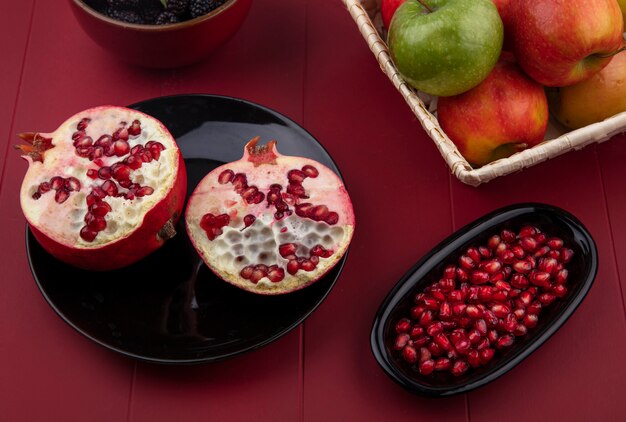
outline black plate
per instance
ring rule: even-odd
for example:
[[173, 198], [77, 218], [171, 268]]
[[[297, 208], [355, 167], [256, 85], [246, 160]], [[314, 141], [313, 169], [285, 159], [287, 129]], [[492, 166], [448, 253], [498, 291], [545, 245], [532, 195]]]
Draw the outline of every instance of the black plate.
[[[101, 273], [84, 271], [60, 262], [44, 251], [28, 230], [26, 238], [27, 253], [34, 278], [45, 298], [55, 311], [71, 326], [96, 343], [127, 356], [145, 361], [173, 364], [203, 363], [220, 360], [262, 347], [290, 331], [315, 310], [329, 293], [341, 272], [346, 256], [324, 277], [304, 290], [281, 296], [262, 296], [246, 292], [220, 280], [203, 264], [188, 238], [181, 218], [177, 227], [178, 235], [159, 250], [143, 260], [125, 269]], [[239, 99], [207, 95], [182, 95], [148, 100], [130, 106], [161, 120], [177, 140], [185, 160], [188, 176], [188, 195], [208, 172], [222, 164], [241, 158], [245, 143], [258, 134], [263, 142], [276, 138], [280, 153], [309, 157], [324, 164], [339, 174], [338, 169], [325, 149], [307, 132], [288, 118], [267, 108]]]
[[[549, 205], [529, 203], [510, 206], [493, 212], [458, 230], [436, 247], [405, 274], [388, 295], [378, 310], [371, 333], [371, 347], [377, 362], [392, 379], [411, 392], [429, 396], [442, 397], [466, 392], [491, 382], [514, 367], [535, 350], [560, 328], [580, 304], [591, 287], [597, 271], [598, 263], [596, 246], [592, 238], [580, 221], [566, 211]], [[472, 245], [486, 244], [488, 238], [504, 229], [518, 230], [526, 224], [535, 225], [551, 236], [559, 236], [575, 253], [573, 259], [566, 266], [569, 272], [566, 296], [556, 301], [541, 312], [537, 326], [529, 331], [525, 337], [519, 338], [503, 355], [495, 357], [488, 365], [470, 370], [460, 377], [453, 376], [448, 372], [434, 372], [430, 377], [422, 376], [415, 368], [401, 360], [389, 346], [393, 344], [395, 337], [395, 324], [399, 318], [406, 316], [413, 305], [413, 295], [440, 278], [446, 265], [456, 262], [462, 251]]]

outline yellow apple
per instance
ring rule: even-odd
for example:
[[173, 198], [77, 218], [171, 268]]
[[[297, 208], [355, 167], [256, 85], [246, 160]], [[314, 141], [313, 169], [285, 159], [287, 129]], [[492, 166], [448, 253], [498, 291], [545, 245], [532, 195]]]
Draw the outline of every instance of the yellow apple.
[[626, 0], [618, 0], [618, 3], [622, 12], [624, 23], [624, 27], [626, 32]]
[[550, 96], [553, 114], [562, 124], [572, 129], [576, 129], [605, 119], [626, 110], [626, 52], [621, 52], [614, 56], [607, 66], [589, 79], [575, 85], [556, 89]]

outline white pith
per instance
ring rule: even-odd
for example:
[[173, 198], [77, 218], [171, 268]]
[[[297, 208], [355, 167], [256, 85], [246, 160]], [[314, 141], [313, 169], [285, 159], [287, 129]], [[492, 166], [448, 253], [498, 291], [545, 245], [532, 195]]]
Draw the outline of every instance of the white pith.
[[[199, 184], [189, 200], [186, 217], [189, 236], [205, 262], [224, 279], [245, 289], [269, 294], [295, 290], [315, 280], [332, 268], [345, 252], [350, 242], [354, 227], [354, 217], [349, 197], [341, 181], [332, 171], [316, 161], [299, 157], [278, 156], [276, 165], [264, 164], [258, 166], [243, 160], [222, 166], [209, 173]], [[300, 199], [299, 203], [311, 203], [315, 205], [326, 205], [330, 211], [338, 212], [339, 220], [335, 225], [300, 217], [294, 213], [279, 220], [274, 219], [275, 207], [267, 207], [267, 198], [259, 204], [247, 204], [235, 190], [232, 184], [218, 184], [218, 176], [227, 169], [246, 174], [249, 186], [254, 186], [267, 195], [270, 184], [277, 183], [283, 186], [282, 192], [287, 192], [287, 172], [291, 169], [299, 169], [308, 164], [320, 170], [317, 178], [306, 178], [302, 184], [310, 198]], [[278, 246], [287, 243], [297, 243], [296, 255], [305, 259], [310, 257], [310, 249], [317, 244], [334, 252], [329, 258], [320, 258], [315, 270], [307, 272], [301, 269], [293, 276], [286, 271], [288, 261], [279, 255]], [[285, 278], [279, 282], [271, 282], [266, 276], [255, 284], [238, 275], [245, 266], [257, 264], [277, 265], [285, 270]], [[230, 215], [230, 224], [222, 229], [223, 233], [211, 242], [200, 225], [201, 217], [208, 213]], [[250, 214], [257, 218], [252, 225], [244, 229], [243, 217]], [[294, 205], [288, 204], [290, 209], [294, 212]]]
[[[45, 152], [43, 163], [25, 157], [30, 164], [22, 184], [20, 197], [23, 212], [29, 223], [34, 226], [59, 243], [87, 249], [100, 247], [130, 235], [142, 224], [145, 214], [164, 198], [172, 186], [178, 170], [178, 148], [171, 136], [156, 119], [131, 109], [107, 106], [90, 109], [79, 113], [65, 121], [55, 132], [41, 135], [52, 139], [53, 147]], [[87, 177], [87, 169], [99, 170], [99, 166], [87, 158], [80, 157], [76, 154], [72, 136], [79, 121], [85, 117], [92, 119], [85, 133], [95, 141], [103, 134], [111, 135], [123, 120], [129, 124], [136, 119], [140, 121], [142, 130], [139, 136], [130, 136], [128, 142], [131, 148], [139, 144], [143, 145], [150, 140], [158, 141], [165, 146], [158, 160], [142, 164], [141, 168], [132, 171], [130, 179], [133, 183], [152, 187], [155, 191], [150, 195], [129, 200], [119, 197], [107, 196], [104, 200], [113, 208], [105, 217], [107, 228], [100, 232], [92, 242], [87, 242], [80, 237], [79, 232], [85, 224], [84, 218], [88, 211], [86, 197], [91, 191], [93, 187], [102, 185], [104, 180]], [[73, 176], [81, 182], [80, 192], [72, 192], [66, 201], [60, 204], [55, 201], [55, 190], [45, 193], [38, 199], [31, 198], [42, 181], [49, 181], [53, 176], [68, 177]], [[126, 156], [100, 157], [105, 166], [124, 160]], [[120, 192], [127, 192], [113, 178]]]

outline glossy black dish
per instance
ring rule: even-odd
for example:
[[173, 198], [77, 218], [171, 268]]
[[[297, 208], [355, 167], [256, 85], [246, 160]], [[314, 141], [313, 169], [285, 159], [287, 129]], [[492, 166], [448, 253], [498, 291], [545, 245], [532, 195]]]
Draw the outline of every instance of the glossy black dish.
[[[389, 377], [406, 389], [414, 393], [434, 397], [444, 397], [467, 392], [491, 382], [509, 371], [539, 347], [562, 326], [580, 304], [590, 289], [595, 278], [598, 266], [597, 250], [592, 237], [579, 220], [564, 210], [544, 204], [526, 203], [511, 206], [497, 210], [465, 226], [443, 241], [424, 257], [403, 276], [383, 301], [376, 315], [371, 333], [371, 347], [376, 360]], [[566, 296], [557, 300], [541, 312], [537, 326], [530, 330], [526, 336], [520, 338], [502, 355], [497, 355], [489, 364], [473, 369], [458, 377], [452, 375], [448, 372], [434, 372], [429, 376], [422, 376], [416, 368], [404, 362], [391, 347], [395, 338], [395, 323], [402, 317], [406, 316], [413, 305], [413, 296], [430, 284], [439, 280], [446, 265], [456, 262], [462, 251], [472, 245], [486, 244], [488, 238], [504, 229], [517, 231], [525, 225], [535, 225], [548, 235], [562, 238], [566, 246], [574, 250], [574, 257], [566, 266], [569, 272]]]
[[[218, 279], [202, 262], [188, 238], [182, 220], [177, 225], [177, 235], [156, 252], [130, 267], [110, 272], [91, 272], [75, 268], [57, 260], [44, 251], [27, 229], [26, 242], [28, 258], [35, 281], [50, 306], [71, 326], [94, 342], [127, 356], [146, 361], [171, 364], [187, 364], [217, 361], [259, 348], [281, 337], [299, 324], [318, 307], [333, 287], [342, 269], [346, 256], [324, 277], [305, 289], [285, 295], [273, 296], [256, 295], [239, 289]], [[308, 157], [317, 160], [339, 174], [339, 170], [323, 147], [307, 132], [288, 118], [267, 108], [239, 99], [207, 95], [183, 95], [146, 100], [131, 106], [162, 121], [177, 140], [186, 163], [188, 178], [188, 195], [208, 172], [222, 164], [241, 158], [245, 142], [259, 134], [262, 143], [276, 138], [280, 153]]]

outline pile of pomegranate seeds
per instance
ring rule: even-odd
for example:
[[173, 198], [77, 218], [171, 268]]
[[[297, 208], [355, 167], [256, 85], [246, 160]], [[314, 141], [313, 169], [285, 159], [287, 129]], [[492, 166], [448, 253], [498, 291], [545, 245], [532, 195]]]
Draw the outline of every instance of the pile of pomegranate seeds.
[[565, 248], [563, 240], [543, 234], [537, 227], [524, 226], [517, 235], [513, 231], [505, 230], [489, 239], [487, 246], [469, 247], [459, 259], [457, 265], [450, 265], [445, 268], [442, 278], [415, 295], [409, 317], [400, 319], [395, 325], [396, 337], [392, 347], [408, 364], [415, 364], [422, 375], [428, 375], [436, 371], [449, 371], [457, 377], [472, 369], [487, 364], [498, 353], [510, 347], [536, 325], [542, 309], [567, 293], [566, 283], [569, 271], [563, 266], [570, 261], [574, 253], [571, 249]]

